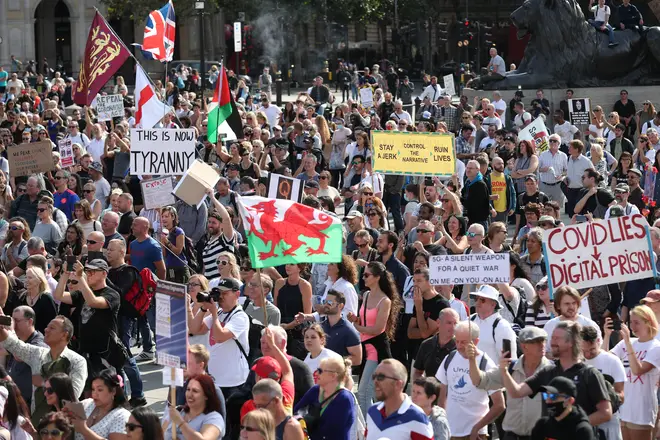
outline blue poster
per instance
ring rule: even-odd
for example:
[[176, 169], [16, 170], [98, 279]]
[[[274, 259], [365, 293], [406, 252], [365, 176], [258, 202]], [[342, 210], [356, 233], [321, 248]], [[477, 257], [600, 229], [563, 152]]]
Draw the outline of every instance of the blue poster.
[[186, 368], [188, 343], [186, 297], [187, 285], [158, 280], [155, 297], [156, 303], [156, 344], [157, 364], [175, 368]]

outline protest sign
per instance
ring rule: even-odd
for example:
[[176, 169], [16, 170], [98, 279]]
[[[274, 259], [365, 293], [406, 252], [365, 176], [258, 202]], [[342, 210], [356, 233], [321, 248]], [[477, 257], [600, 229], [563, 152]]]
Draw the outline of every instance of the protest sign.
[[136, 128], [131, 130], [130, 175], [183, 175], [193, 162], [195, 158], [196, 135], [194, 129], [142, 129]]
[[270, 173], [269, 175], [268, 190], [267, 197], [269, 198], [291, 200], [300, 203], [302, 199], [303, 191], [303, 182], [299, 179], [289, 177], [278, 174]]
[[535, 146], [536, 154], [546, 151], [549, 147], [549, 133], [542, 118], [539, 117], [526, 127], [520, 129], [519, 136], [519, 140], [526, 140], [532, 142]]
[[453, 134], [377, 131], [371, 131], [373, 148], [372, 165], [373, 171], [385, 174], [414, 175], [421, 175], [451, 177], [456, 171], [456, 162], [454, 144], [454, 138]]
[[160, 208], [164, 206], [173, 205], [176, 201], [172, 193], [173, 187], [172, 179], [170, 176], [151, 180], [145, 180], [140, 182], [143, 195], [143, 199], [145, 204], [145, 209], [153, 209]]
[[587, 98], [575, 98], [568, 100], [569, 112], [569, 119], [572, 125], [589, 125], [591, 121], [590, 100]]
[[217, 182], [220, 178], [219, 174], [209, 165], [199, 160], [195, 160], [173, 190], [173, 194], [191, 206], [195, 206], [199, 208], [206, 198], [206, 188], [214, 188]]
[[373, 107], [373, 90], [370, 86], [366, 86], [359, 89], [360, 93], [360, 99], [361, 105], [365, 108], [369, 108]]
[[97, 95], [96, 102], [96, 108], [98, 116], [98, 121], [102, 122], [105, 121], [109, 121], [116, 117], [124, 117], [124, 102], [121, 94], [117, 94], [115, 95]]
[[7, 147], [7, 151], [10, 173], [11, 177], [28, 176], [37, 173], [46, 172], [50, 171], [53, 167], [52, 148], [52, 144], [49, 140], [30, 143]]
[[613, 218], [606, 221], [588, 222], [556, 228], [544, 231], [543, 249], [551, 294], [557, 288], [566, 285], [579, 289], [617, 283], [635, 279], [641, 279], [654, 276], [655, 266], [651, 257], [651, 243], [646, 220], [640, 213], [629, 216]]
[[444, 87], [445, 89], [445, 93], [449, 94], [453, 96], [456, 95], [456, 91], [454, 82], [454, 78], [453, 74], [450, 74], [443, 76]]
[[58, 142], [59, 151], [60, 155], [60, 165], [64, 168], [70, 167], [74, 165], [74, 157], [72, 147], [72, 141], [70, 137], [66, 137]]
[[503, 253], [501, 254], [470, 254], [430, 256], [430, 284], [435, 285], [483, 284], [510, 283], [510, 274], [509, 253]]
[[187, 306], [185, 296], [187, 292], [185, 285], [159, 280], [157, 284], [155, 297], [156, 303], [156, 326], [155, 330], [156, 340], [157, 363], [166, 367], [179, 368], [186, 368], [188, 339], [187, 322]]

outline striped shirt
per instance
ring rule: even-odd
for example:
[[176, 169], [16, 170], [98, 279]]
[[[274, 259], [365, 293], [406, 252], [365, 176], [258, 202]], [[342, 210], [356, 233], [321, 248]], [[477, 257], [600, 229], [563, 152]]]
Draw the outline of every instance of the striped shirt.
[[227, 240], [222, 232], [216, 237], [211, 237], [203, 249], [202, 255], [204, 270], [204, 275], [209, 281], [216, 278], [219, 278], [220, 276], [216, 261], [220, 253], [225, 251], [235, 253], [236, 251], [236, 235], [235, 233], [231, 239]]
[[567, 165], [568, 159], [566, 154], [560, 151], [553, 155], [551, 151], [547, 150], [540, 154], [539, 159], [539, 168], [552, 167], [552, 170], [540, 173], [540, 181], [544, 183], [552, 184], [557, 182], [557, 177], [567, 171]]
[[431, 440], [434, 438], [433, 429], [426, 414], [417, 405], [413, 404], [410, 397], [406, 396], [398, 411], [386, 417], [384, 413], [384, 403], [382, 402], [372, 405], [367, 412], [367, 419], [366, 440], [376, 440], [384, 438], [391, 440]]
[[527, 309], [525, 320], [525, 326], [535, 326], [539, 328], [543, 329], [546, 324], [550, 320], [555, 317], [554, 313], [548, 313], [546, 310], [545, 304], [541, 304], [538, 313], [535, 313], [532, 304]]

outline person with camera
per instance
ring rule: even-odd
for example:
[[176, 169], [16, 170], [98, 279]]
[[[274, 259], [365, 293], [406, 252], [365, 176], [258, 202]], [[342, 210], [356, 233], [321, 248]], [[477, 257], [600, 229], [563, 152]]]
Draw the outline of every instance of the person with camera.
[[220, 386], [227, 401], [246, 380], [249, 373], [249, 367], [247, 358], [250, 349], [248, 337], [249, 327], [249, 317], [238, 303], [240, 284], [235, 278], [224, 278], [208, 293], [201, 292], [197, 294], [197, 301], [205, 306], [201, 310], [211, 312], [207, 317], [201, 312], [189, 324], [190, 333], [210, 332], [210, 352], [209, 373], [216, 379], [216, 384]]

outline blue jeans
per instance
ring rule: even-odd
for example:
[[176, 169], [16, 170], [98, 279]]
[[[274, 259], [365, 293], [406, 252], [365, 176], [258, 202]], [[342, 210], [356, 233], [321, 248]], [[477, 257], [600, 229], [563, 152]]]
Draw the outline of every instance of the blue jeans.
[[383, 195], [384, 199], [383, 201], [388, 210], [392, 213], [396, 233], [404, 229], [404, 224], [401, 212], [401, 195], [397, 193], [384, 192]]
[[153, 328], [155, 332], [155, 299], [151, 303], [149, 308], [144, 316], [138, 318], [138, 328], [141, 333], [143, 341], [143, 351], [151, 352], [154, 348], [154, 341], [152, 337], [151, 330]]
[[375, 372], [378, 366], [378, 362], [370, 360], [366, 360], [359, 383], [357, 395], [357, 399], [362, 413], [366, 415], [368, 410], [372, 404], [372, 401], [374, 393], [374, 382], [372, 378], [373, 373]]
[[358, 89], [356, 85], [352, 84], [351, 85], [351, 92], [352, 98], [354, 101], [358, 99]]
[[[137, 364], [134, 357], [129, 357], [124, 365], [124, 369], [130, 385], [131, 393], [131, 397], [140, 398], [144, 396], [143, 391], [143, 384]], [[121, 332], [120, 337], [130, 354], [130, 337], [135, 320], [136, 319], [120, 316], [120, 324]]]
[[609, 43], [613, 43], [614, 41], [614, 30], [612, 26], [607, 23], [607, 24], [602, 21], [596, 21], [592, 19], [587, 20], [596, 30], [601, 31], [600, 27], [605, 24], [606, 28], [606, 32], [608, 33]]

